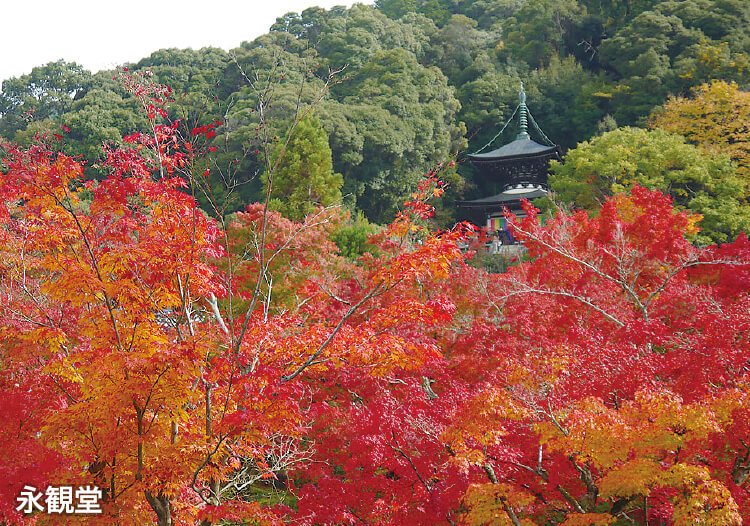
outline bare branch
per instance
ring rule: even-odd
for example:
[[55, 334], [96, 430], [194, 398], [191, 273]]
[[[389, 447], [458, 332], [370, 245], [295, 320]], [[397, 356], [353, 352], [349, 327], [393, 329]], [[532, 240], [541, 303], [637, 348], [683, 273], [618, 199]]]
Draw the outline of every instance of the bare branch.
[[209, 305], [216, 320], [223, 332], [227, 335], [229, 335], [229, 330], [224, 321], [219, 310], [216, 296], [212, 293], [206, 298], [206, 301]]
[[352, 315], [366, 302], [371, 298], [382, 292], [385, 288], [382, 281], [363, 297], [357, 304], [353, 305], [341, 319], [337, 325], [327, 338], [309, 358], [306, 362], [301, 365], [292, 373], [281, 377], [281, 380], [286, 382], [293, 379], [315, 362], [322, 352], [328, 346], [339, 331], [347, 319]]

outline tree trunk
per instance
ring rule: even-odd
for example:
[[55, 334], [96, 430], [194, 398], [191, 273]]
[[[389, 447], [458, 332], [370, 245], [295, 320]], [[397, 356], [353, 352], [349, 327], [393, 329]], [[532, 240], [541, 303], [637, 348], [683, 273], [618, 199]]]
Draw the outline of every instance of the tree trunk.
[[160, 494], [156, 496], [152, 495], [150, 492], [146, 491], [145, 496], [157, 516], [157, 526], [172, 526], [173, 524], [171, 516], [171, 504], [169, 498]]

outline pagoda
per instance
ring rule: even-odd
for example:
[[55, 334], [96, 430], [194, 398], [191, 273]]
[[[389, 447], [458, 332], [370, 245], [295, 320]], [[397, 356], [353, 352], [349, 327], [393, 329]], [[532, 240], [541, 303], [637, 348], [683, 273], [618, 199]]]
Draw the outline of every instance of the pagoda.
[[[477, 169], [480, 178], [501, 190], [498, 194], [458, 204], [477, 219], [483, 219], [492, 240], [490, 248], [492, 252], [501, 252], [499, 245], [511, 245], [515, 243], [505, 224], [504, 211], [507, 208], [519, 217], [525, 216], [520, 203], [524, 199], [530, 200], [548, 195], [548, 166], [550, 159], [561, 160], [561, 149], [551, 142], [536, 124], [526, 105], [526, 95], [521, 83], [519, 102], [515, 112], [519, 115], [519, 131], [515, 140], [487, 153], [477, 152], [467, 156]], [[547, 144], [541, 144], [531, 139], [528, 130], [529, 119]], [[494, 137], [497, 138], [507, 125], [502, 130]], [[483, 149], [491, 145], [493, 139]]]

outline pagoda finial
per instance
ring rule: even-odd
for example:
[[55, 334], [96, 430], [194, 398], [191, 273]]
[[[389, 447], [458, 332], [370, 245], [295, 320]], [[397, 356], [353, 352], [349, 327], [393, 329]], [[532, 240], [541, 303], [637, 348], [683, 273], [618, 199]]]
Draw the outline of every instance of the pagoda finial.
[[526, 139], [531, 139], [527, 131], [527, 118], [526, 95], [524, 89], [523, 82], [521, 82], [519, 96], [519, 111], [520, 131], [516, 138], [517, 140]]

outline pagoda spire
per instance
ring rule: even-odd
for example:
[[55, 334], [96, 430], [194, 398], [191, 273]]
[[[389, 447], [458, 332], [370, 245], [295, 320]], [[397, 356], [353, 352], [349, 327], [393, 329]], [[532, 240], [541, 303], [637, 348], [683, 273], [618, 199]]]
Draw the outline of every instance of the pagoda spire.
[[530, 139], [530, 137], [527, 131], [528, 119], [527, 115], [528, 111], [526, 104], [526, 96], [523, 85], [523, 82], [521, 82], [519, 96], [519, 113], [520, 131], [515, 140]]
[[[525, 192], [542, 191], [546, 191], [548, 164], [551, 159], [560, 160], [560, 150], [555, 144], [541, 144], [532, 139], [529, 134], [529, 123], [543, 136], [526, 104], [526, 95], [523, 83], [520, 83], [519, 102], [516, 112], [519, 116], [519, 133], [513, 141], [487, 153], [477, 153], [469, 155], [469, 159], [479, 172], [479, 176], [495, 188], [501, 187], [503, 192], [511, 192], [515, 197]], [[512, 120], [511, 118], [503, 127], [501, 133]]]

